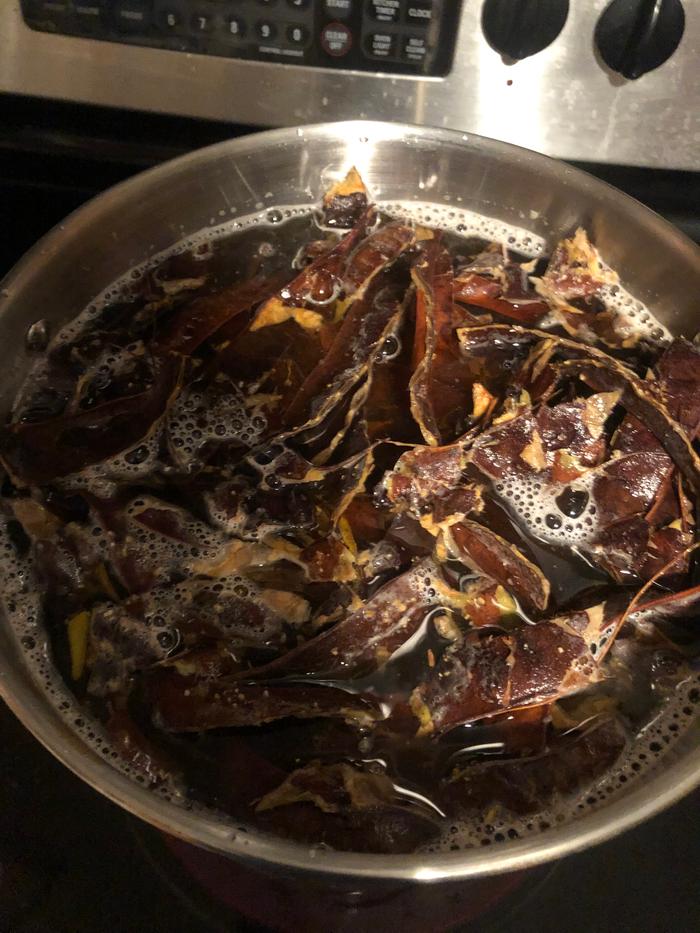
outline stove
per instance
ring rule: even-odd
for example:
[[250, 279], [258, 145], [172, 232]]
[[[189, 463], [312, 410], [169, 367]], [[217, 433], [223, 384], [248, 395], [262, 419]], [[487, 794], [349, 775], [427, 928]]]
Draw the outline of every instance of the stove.
[[[530, 872], [479, 881], [426, 886], [346, 884], [269, 873], [220, 858], [169, 838], [125, 813], [78, 780], [39, 746], [5, 707], [0, 709], [0, 933], [93, 933], [146, 930], [182, 933], [217, 931], [354, 931], [400, 929], [406, 933], [449, 931], [558, 933], [687, 931], [700, 929], [700, 902], [697, 897], [699, 791], [650, 822], [602, 846]], [[143, 169], [194, 148], [251, 130], [245, 125], [38, 100], [31, 97], [0, 95], [0, 195], [7, 234], [0, 242], [0, 275], [35, 241], [73, 209], [103, 189]], [[587, 163], [581, 166], [639, 198], [700, 241], [700, 174], [688, 171]]]
[[562, 158], [645, 166], [698, 169], [700, 6], [696, 0], [376, 0], [4, 0], [0, 5], [0, 91], [261, 126], [290, 125], [348, 119], [375, 119], [442, 126], [497, 138]]

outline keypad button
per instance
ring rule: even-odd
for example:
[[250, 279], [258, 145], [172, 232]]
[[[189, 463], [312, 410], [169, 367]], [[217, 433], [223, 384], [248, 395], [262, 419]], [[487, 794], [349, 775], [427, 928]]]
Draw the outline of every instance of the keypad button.
[[428, 51], [427, 40], [422, 36], [410, 36], [403, 39], [402, 57], [405, 61], [415, 63], [422, 63], [426, 58]]
[[287, 0], [287, 5], [292, 8], [299, 10], [308, 8], [310, 0]]
[[273, 40], [276, 36], [277, 32], [277, 28], [275, 24], [269, 21], [261, 21], [256, 24], [256, 32], [259, 39], [266, 41]]
[[344, 19], [349, 17], [353, 10], [353, 0], [324, 0], [324, 12], [329, 16]]
[[207, 12], [197, 11], [190, 16], [190, 27], [193, 32], [202, 33], [207, 33], [211, 31], [213, 27], [213, 19]]
[[305, 45], [309, 37], [309, 33], [305, 26], [298, 24], [292, 24], [287, 27], [286, 34], [288, 40], [291, 44], [301, 46]]
[[368, 36], [366, 43], [366, 50], [370, 56], [378, 58], [386, 58], [393, 57], [396, 52], [396, 36], [386, 33], [375, 33]]
[[239, 17], [228, 17], [225, 21], [225, 31], [230, 37], [237, 38], [243, 38], [246, 33], [246, 27], [244, 21]]
[[88, 35], [99, 35], [103, 30], [106, 17], [105, 3], [101, 0], [74, 0], [73, 9], [76, 25], [83, 34]]
[[432, 0], [410, 0], [406, 12], [406, 20], [413, 25], [427, 25], [432, 21], [434, 12]]
[[159, 21], [162, 28], [167, 31], [176, 30], [182, 25], [182, 19], [180, 13], [174, 10], [163, 10], [159, 15]]
[[326, 53], [334, 57], [341, 57], [345, 55], [350, 51], [353, 41], [352, 34], [348, 27], [341, 23], [333, 22], [323, 27], [320, 37], [321, 44]]
[[277, 1], [278, 0], [258, 0], [258, 5], [263, 6], [270, 7], [275, 5]]
[[89, 0], [78, 0], [74, 4], [74, 11], [76, 16], [81, 23], [99, 23], [102, 13], [102, 7], [100, 3], [92, 2]]
[[114, 5], [113, 11], [113, 15], [116, 26], [120, 31], [127, 32], [142, 33], [147, 30], [150, 24], [149, 5], [145, 3], [136, 2], [136, 0], [128, 0], [128, 2], [121, 2]]
[[379, 22], [388, 23], [394, 23], [398, 21], [400, 12], [400, 0], [370, 0], [370, 11], [374, 19]]
[[42, 0], [44, 1], [37, 4], [38, 12], [50, 16], [56, 15], [61, 16], [65, 15], [69, 13], [69, 5], [67, 0]]

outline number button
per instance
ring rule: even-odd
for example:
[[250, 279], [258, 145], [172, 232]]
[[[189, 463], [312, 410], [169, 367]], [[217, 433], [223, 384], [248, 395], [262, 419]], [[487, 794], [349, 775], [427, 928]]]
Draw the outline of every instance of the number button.
[[287, 0], [287, 4], [291, 7], [297, 9], [306, 9], [309, 5], [309, 0]]
[[288, 41], [295, 45], [304, 45], [308, 38], [308, 30], [302, 25], [293, 24], [288, 27], [286, 32]]
[[179, 14], [175, 11], [166, 11], [161, 12], [160, 18], [161, 24], [165, 29], [172, 30], [177, 29], [181, 24], [181, 19]]
[[256, 31], [259, 38], [266, 41], [274, 39], [276, 35], [276, 27], [273, 22], [265, 21], [261, 21], [256, 26]]
[[213, 23], [211, 17], [204, 13], [194, 13], [191, 18], [190, 22], [192, 31], [203, 33], [211, 31]]
[[242, 19], [235, 17], [229, 17], [226, 21], [226, 31], [229, 36], [235, 38], [244, 38], [246, 30], [244, 21]]

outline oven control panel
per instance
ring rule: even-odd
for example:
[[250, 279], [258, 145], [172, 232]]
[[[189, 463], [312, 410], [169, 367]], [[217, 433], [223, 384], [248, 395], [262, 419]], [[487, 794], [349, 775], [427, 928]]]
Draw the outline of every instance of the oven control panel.
[[451, 69], [462, 0], [20, 0], [25, 22], [35, 30], [202, 54], [332, 68], [429, 76], [445, 76]]

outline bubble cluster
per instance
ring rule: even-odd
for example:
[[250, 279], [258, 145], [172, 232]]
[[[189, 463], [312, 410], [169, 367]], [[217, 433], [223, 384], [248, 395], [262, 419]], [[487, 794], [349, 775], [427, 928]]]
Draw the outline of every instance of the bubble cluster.
[[508, 243], [508, 248], [534, 258], [547, 254], [547, 241], [542, 237], [524, 228], [506, 223], [496, 218], [491, 218], [468, 210], [458, 209], [448, 204], [439, 204], [421, 201], [378, 202], [379, 209], [393, 217], [426, 226], [440, 228], [464, 237], [478, 237], [488, 241]]
[[[236, 219], [217, 224], [212, 221], [211, 225], [185, 237], [171, 246], [153, 255], [145, 261], [134, 266], [100, 292], [82, 312], [61, 328], [55, 339], [55, 344], [70, 343], [92, 326], [110, 304], [121, 301], [129, 301], [133, 293], [134, 283], [139, 281], [149, 272], [156, 269], [173, 257], [190, 252], [193, 258], [205, 261], [212, 255], [216, 242], [255, 226], [270, 227], [279, 225], [278, 214], [283, 220], [310, 215], [315, 211], [315, 204], [297, 204], [263, 209]], [[269, 215], [272, 211], [273, 220]]]
[[78, 473], [70, 474], [59, 481], [59, 485], [67, 489], [76, 490], [84, 490], [100, 497], [108, 497], [115, 494], [119, 485], [126, 483], [138, 483], [150, 475], [159, 465], [159, 459], [163, 429], [162, 420], [155, 424], [149, 433], [138, 441], [136, 445], [108, 459], [85, 467]]
[[645, 304], [638, 300], [619, 284], [603, 286], [598, 296], [607, 309], [615, 313], [615, 324], [617, 332], [622, 336], [642, 338], [653, 344], [662, 345], [670, 342], [672, 338], [670, 331], [656, 318]]
[[[171, 643], [163, 647], [172, 652], [178, 644], [179, 636], [177, 627], [181, 619], [192, 620], [192, 612], [206, 617], [207, 625], [222, 632], [229, 642], [238, 639], [247, 644], [253, 642], [260, 646], [277, 641], [282, 633], [285, 616], [276, 610], [274, 599], [270, 599], [266, 590], [247, 577], [236, 573], [212, 580], [200, 579], [154, 588], [143, 599], [143, 623], [149, 628], [159, 630], [159, 642], [162, 635], [170, 636]], [[302, 600], [290, 595], [289, 603], [298, 609], [303, 609]], [[240, 611], [237, 606], [243, 600], [249, 605], [246, 611]], [[256, 612], [249, 612], [251, 603], [257, 608]]]
[[[66, 723], [95, 753], [106, 759], [121, 772], [140, 783], [144, 782], [144, 776], [126, 761], [111, 744], [101, 724], [90, 715], [75, 699], [67, 688], [52, 659], [41, 615], [40, 590], [34, 575], [31, 557], [18, 558], [5, 522], [0, 527], [0, 592], [3, 606], [21, 648], [24, 661], [32, 679], [44, 693]], [[161, 792], [167, 800], [180, 805], [184, 799], [184, 791], [173, 778], [163, 784]]]
[[140, 554], [140, 563], [152, 567], [162, 576], [189, 569], [195, 561], [220, 559], [226, 551], [228, 540], [225, 536], [202, 522], [192, 518], [188, 512], [150, 496], [141, 496], [131, 501], [125, 509], [126, 521], [125, 541], [128, 548]]
[[174, 462], [184, 470], [198, 465], [205, 446], [234, 441], [248, 448], [258, 442], [268, 423], [253, 400], [252, 404], [229, 379], [209, 389], [195, 387], [181, 394], [169, 413], [168, 422], [168, 442]]
[[[584, 474], [577, 479], [566, 483], [543, 482], [536, 478], [510, 477], [496, 483], [494, 489], [517, 518], [518, 522], [527, 528], [532, 535], [551, 545], [572, 548], [594, 541], [598, 534], [597, 508], [592, 493], [594, 476]], [[567, 501], [572, 506], [567, 509]]]
[[431, 853], [446, 853], [495, 844], [542, 833], [558, 825], [570, 823], [622, 796], [659, 765], [665, 756], [696, 721], [700, 710], [700, 675], [694, 674], [678, 686], [657, 717], [636, 736], [629, 740], [626, 747], [613, 766], [587, 786], [581, 787], [576, 793], [555, 799], [539, 812], [520, 816], [499, 808], [488, 814], [475, 816], [473, 820], [456, 822], [448, 827], [438, 841], [426, 847], [424, 851]]

